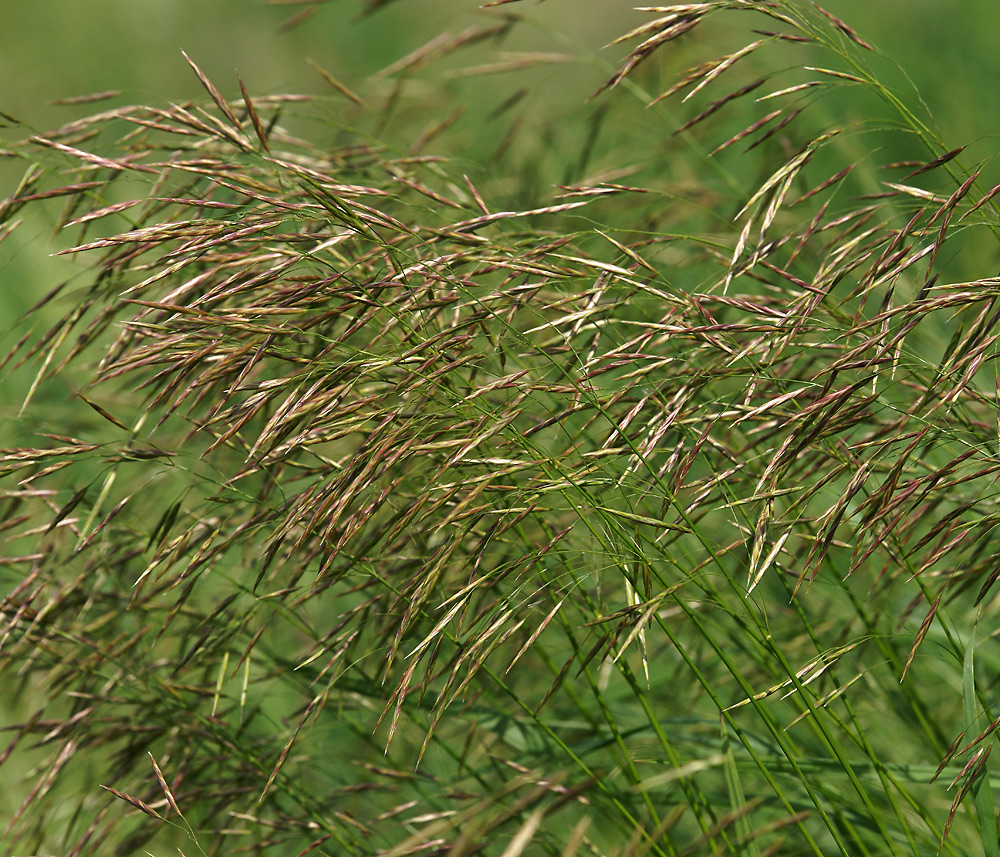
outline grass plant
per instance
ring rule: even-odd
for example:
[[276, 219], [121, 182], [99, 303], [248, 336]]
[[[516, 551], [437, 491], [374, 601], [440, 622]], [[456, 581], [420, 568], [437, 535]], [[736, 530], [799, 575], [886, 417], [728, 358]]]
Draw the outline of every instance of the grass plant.
[[8, 127], [4, 153], [24, 163], [24, 179], [0, 206], [0, 236], [11, 235], [26, 210], [55, 201], [62, 252], [82, 268], [8, 328], [7, 383], [22, 395], [4, 415], [0, 640], [5, 791], [16, 794], [0, 837], [5, 853], [74, 855], [648, 855], [998, 855], [992, 747], [994, 742], [1000, 449], [998, 214], [990, 161], [972, 162], [937, 130], [915, 93], [883, 83], [890, 62], [847, 23], [810, 2], [732, 0], [650, 7], [600, 57], [575, 57], [588, 70], [612, 62], [589, 102], [539, 114], [517, 82], [500, 92], [499, 75], [574, 61], [571, 47], [513, 55], [503, 41], [532, 20], [527, 4], [500, 0], [478, 28], [438, 39], [366, 82], [328, 80], [328, 96], [252, 95], [241, 81], [213, 81], [188, 57], [207, 94], [202, 103], [117, 107], [39, 135]]

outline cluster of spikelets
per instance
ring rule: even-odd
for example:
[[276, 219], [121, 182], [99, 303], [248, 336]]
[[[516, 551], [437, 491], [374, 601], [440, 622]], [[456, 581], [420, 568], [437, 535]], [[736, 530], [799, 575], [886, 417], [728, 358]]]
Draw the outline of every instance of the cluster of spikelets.
[[[976, 676], [975, 617], [995, 604], [1000, 426], [994, 370], [1000, 279], [943, 266], [947, 241], [969, 231], [995, 255], [997, 192], [865, 65], [872, 48], [844, 22], [812, 4], [722, 0], [643, 9], [647, 22], [613, 42], [629, 52], [583, 113], [624, 130], [581, 174], [551, 181], [547, 197], [514, 206], [497, 177], [520, 169], [514, 133], [502, 137], [481, 177], [433, 153], [454, 117], [414, 131], [409, 151], [351, 133], [323, 149], [295, 137], [284, 120], [309, 100], [287, 96], [226, 98], [189, 58], [209, 97], [204, 104], [117, 108], [7, 146], [30, 167], [0, 209], [0, 236], [10, 235], [25, 204], [61, 197], [59, 226], [90, 278], [52, 291], [32, 312], [50, 326], [28, 332], [4, 358], [4, 372], [31, 373], [15, 429], [25, 442], [0, 454], [4, 541], [0, 671], [21, 712], [0, 762], [32, 764], [3, 840], [20, 853], [157, 854], [602, 855], [969, 853], [997, 853], [987, 757], [996, 725]], [[855, 115], [831, 126], [823, 105], [845, 91], [874, 93], [916, 159], [857, 159], [871, 125]], [[399, 84], [463, 49], [492, 50], [518, 20], [506, 7], [485, 27], [439, 39], [386, 70]], [[61, 400], [58, 383], [71, 387], [81, 410], [39, 437], [30, 433]], [[359, 125], [379, 118], [361, 95], [323, 72]], [[732, 51], [686, 67], [706, 46], [737, 38]], [[510, 127], [530, 142], [544, 120], [523, 115]], [[540, 56], [502, 54], [496, 68], [528, 66]]]

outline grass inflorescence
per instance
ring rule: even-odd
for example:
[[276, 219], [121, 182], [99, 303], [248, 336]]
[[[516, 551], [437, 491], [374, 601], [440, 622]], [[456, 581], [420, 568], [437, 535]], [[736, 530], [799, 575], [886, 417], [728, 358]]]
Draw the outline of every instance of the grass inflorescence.
[[[23, 388], [5, 423], [15, 443], [2, 451], [0, 667], [10, 717], [0, 755], [17, 795], [0, 841], [12, 853], [567, 855], [998, 854], [990, 756], [996, 726], [989, 623], [996, 614], [1000, 383], [995, 366], [1000, 280], [994, 275], [999, 223], [989, 168], [943, 140], [917, 98], [880, 82], [885, 58], [845, 21], [811, 3], [726, 0], [652, 7], [589, 68], [619, 51], [620, 62], [577, 113], [535, 114], [519, 88], [503, 92], [484, 119], [494, 135], [461, 128], [463, 103], [499, 73], [574, 60], [561, 43], [548, 52], [505, 52], [503, 41], [530, 18], [508, 0], [480, 27], [434, 40], [367, 82], [342, 81], [316, 65], [332, 96], [255, 96], [242, 81], [213, 81], [186, 55], [207, 94], [204, 103], [118, 107], [4, 144], [26, 174], [0, 208], [0, 237], [12, 234], [25, 206], [56, 200], [63, 249], [86, 273], [40, 298], [2, 362]], [[302, 128], [336, 104], [337, 126], [312, 143]]]

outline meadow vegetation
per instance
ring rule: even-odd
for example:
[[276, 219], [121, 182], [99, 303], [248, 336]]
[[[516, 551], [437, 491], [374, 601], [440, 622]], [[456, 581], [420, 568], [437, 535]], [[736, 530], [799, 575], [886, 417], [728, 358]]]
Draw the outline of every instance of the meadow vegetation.
[[[185, 57], [205, 96], [196, 102], [108, 108], [40, 134], [7, 120], [2, 152], [23, 174], [0, 205], [0, 237], [10, 240], [33, 208], [49, 217], [79, 271], [6, 326], [2, 372], [18, 403], [3, 412], [0, 497], [0, 647], [3, 852], [22, 855], [608, 855], [998, 855], [993, 775], [1000, 498], [998, 193], [995, 165], [945, 138], [900, 69], [848, 23], [810, 2], [731, 0], [649, 7], [599, 57], [582, 55], [551, 32], [546, 50], [509, 51], [506, 41], [533, 23], [531, 4], [499, 0], [474, 28], [441, 36], [366, 80], [343, 81], [318, 66], [324, 95], [255, 94], [240, 80], [209, 79], [196, 56]], [[608, 65], [600, 85], [554, 110], [537, 111], [519, 75], [542, 66], [573, 75]]]

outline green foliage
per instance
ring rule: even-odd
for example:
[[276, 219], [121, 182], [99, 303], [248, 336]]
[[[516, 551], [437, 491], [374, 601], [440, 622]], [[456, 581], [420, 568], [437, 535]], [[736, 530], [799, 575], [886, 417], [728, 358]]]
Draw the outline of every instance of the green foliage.
[[[516, 84], [493, 102], [483, 76], [569, 63], [565, 51], [504, 53], [504, 42], [532, 19], [509, 1], [477, 29], [437, 40], [361, 85], [332, 78], [329, 97], [237, 95], [187, 60], [207, 93], [204, 104], [113, 108], [50, 132], [5, 141], [25, 178], [0, 207], [0, 236], [38, 202], [59, 201], [58, 224], [87, 273], [55, 289], [15, 326], [5, 366], [24, 386], [1, 461], [0, 521], [5, 537], [0, 657], [11, 746], [0, 757], [18, 794], [2, 841], [11, 853], [572, 855], [996, 854], [991, 684], [998, 661], [978, 633], [996, 613], [1000, 382], [996, 370], [998, 214], [988, 167], [945, 145], [917, 98], [882, 83], [888, 61], [848, 25], [812, 3], [720, 0], [645, 9], [645, 21], [613, 43], [626, 55], [591, 101], [570, 110], [532, 111]], [[481, 126], [448, 136], [465, 103]]]

